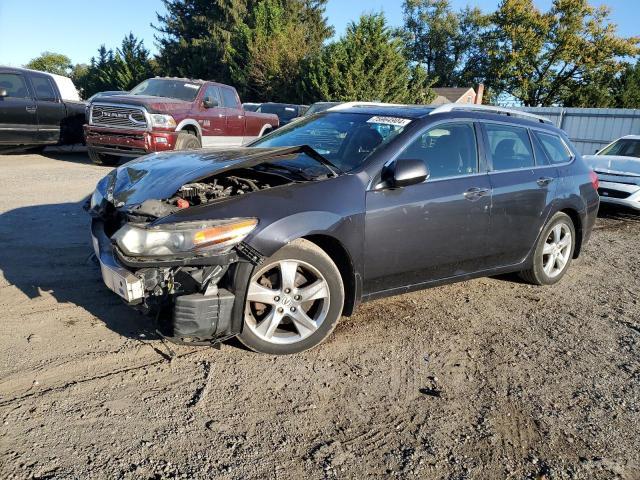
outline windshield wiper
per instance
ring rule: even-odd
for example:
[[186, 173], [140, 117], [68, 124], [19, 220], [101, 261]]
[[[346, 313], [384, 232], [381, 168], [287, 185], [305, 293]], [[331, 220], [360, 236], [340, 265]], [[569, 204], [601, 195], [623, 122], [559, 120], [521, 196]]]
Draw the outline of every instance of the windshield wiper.
[[334, 175], [342, 174], [346, 173], [337, 166], [309, 145], [306, 144], [301, 146], [302, 150], [303, 148], [307, 154], [327, 167]]

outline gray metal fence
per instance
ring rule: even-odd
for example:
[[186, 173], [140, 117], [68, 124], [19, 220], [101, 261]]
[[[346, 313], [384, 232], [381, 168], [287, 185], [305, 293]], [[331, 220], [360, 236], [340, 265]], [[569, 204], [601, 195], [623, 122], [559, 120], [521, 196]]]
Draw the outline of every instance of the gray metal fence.
[[592, 154], [614, 140], [622, 136], [632, 134], [640, 134], [640, 110], [636, 109], [573, 108], [551, 107], [520, 107], [521, 110], [546, 117], [553, 121], [555, 125], [564, 130], [582, 154]]

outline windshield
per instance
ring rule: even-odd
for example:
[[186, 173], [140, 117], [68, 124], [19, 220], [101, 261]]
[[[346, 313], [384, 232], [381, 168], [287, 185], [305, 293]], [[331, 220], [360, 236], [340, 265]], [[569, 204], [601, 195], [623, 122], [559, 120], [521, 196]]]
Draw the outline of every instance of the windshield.
[[164, 79], [148, 79], [136, 86], [130, 93], [133, 95], [141, 95], [162, 97], [171, 98], [192, 102], [195, 100], [201, 85], [199, 84], [180, 80]]
[[253, 143], [250, 147], [278, 147], [308, 145], [343, 171], [350, 171], [360, 166], [373, 152], [403, 131], [412, 120], [405, 118], [356, 113], [343, 113], [331, 112], [306, 118], [292, 123]]
[[632, 139], [619, 139], [598, 153], [598, 155], [626, 156], [640, 158], [640, 140]]
[[290, 105], [267, 104], [263, 104], [256, 110], [260, 113], [265, 113], [274, 114], [278, 116], [280, 120], [289, 121], [298, 116], [298, 111], [295, 105]]

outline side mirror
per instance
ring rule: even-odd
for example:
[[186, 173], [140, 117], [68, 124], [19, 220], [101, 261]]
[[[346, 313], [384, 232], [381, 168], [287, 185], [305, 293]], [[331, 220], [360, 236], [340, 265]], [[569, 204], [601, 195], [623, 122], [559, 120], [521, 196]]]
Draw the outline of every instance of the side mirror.
[[424, 161], [416, 159], [398, 159], [387, 167], [383, 173], [383, 179], [391, 188], [404, 187], [424, 182], [429, 176], [429, 171]]
[[203, 106], [206, 108], [213, 108], [218, 106], [219, 104], [219, 102], [217, 100], [213, 99], [210, 97], [205, 97], [203, 100]]
[[7, 90], [3, 88], [0, 88], [0, 98], [3, 98], [8, 96]]

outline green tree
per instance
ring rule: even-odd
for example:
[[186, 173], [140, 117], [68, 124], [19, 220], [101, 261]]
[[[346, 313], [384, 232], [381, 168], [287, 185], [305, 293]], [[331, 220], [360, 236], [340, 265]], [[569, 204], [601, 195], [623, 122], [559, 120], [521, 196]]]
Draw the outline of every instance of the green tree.
[[435, 79], [435, 86], [464, 86], [481, 81], [485, 73], [487, 58], [483, 43], [490, 17], [484, 14], [477, 8], [468, 7], [458, 12], [452, 10], [449, 0], [405, 0], [403, 4], [404, 20], [403, 36], [405, 40], [410, 60], [422, 65], [430, 76]]
[[123, 39], [121, 47], [117, 49], [114, 59], [114, 64], [113, 69], [115, 84], [119, 90], [130, 90], [144, 80], [153, 76], [154, 72], [154, 66], [149, 55], [149, 51], [145, 48], [142, 40], [139, 40], [131, 33]]
[[605, 7], [593, 7], [585, 0], [554, 0], [549, 12], [542, 12], [535, 7], [532, 0], [503, 0], [492, 18], [494, 26], [488, 39], [490, 66], [489, 85], [497, 91], [508, 93], [528, 106], [548, 106], [570, 102], [582, 88], [584, 99], [594, 94], [591, 83], [594, 79], [613, 78], [624, 66], [620, 59], [635, 54], [638, 50], [639, 38], [623, 38], [616, 35], [616, 28], [609, 20], [609, 10]]
[[82, 89], [84, 96], [88, 97], [100, 91], [113, 90], [129, 90], [142, 81], [154, 75], [156, 67], [155, 61], [150, 58], [149, 53], [142, 42], [131, 33], [124, 38], [120, 46], [114, 53], [113, 49], [107, 49], [103, 44], [98, 50], [97, 57], [92, 57], [89, 65], [74, 71], [74, 80], [77, 87]]
[[621, 75], [614, 81], [612, 94], [615, 100], [615, 106], [619, 108], [632, 108], [636, 109], [640, 108], [640, 64], [637, 59], [634, 64], [627, 64]]
[[241, 26], [247, 12], [247, 0], [163, 0], [167, 12], [165, 15], [157, 14], [158, 25], [153, 27], [160, 33], [155, 37], [160, 47], [159, 67], [165, 74], [214, 80], [230, 84], [232, 80], [233, 37]]
[[324, 15], [326, 0], [260, 0], [250, 5], [246, 21], [239, 29], [232, 70], [234, 82], [241, 92], [243, 99], [254, 101], [262, 101], [305, 102], [304, 92], [301, 86], [306, 69], [305, 64], [306, 60], [319, 54], [323, 46], [323, 42], [333, 34], [333, 29], [327, 25]]
[[72, 68], [72, 64], [70, 58], [65, 55], [53, 52], [45, 51], [39, 56], [28, 62], [24, 67], [30, 69], [56, 74], [65, 76], [69, 75]]
[[404, 52], [404, 45], [400, 38], [389, 29], [382, 14], [362, 15], [358, 23], [353, 22], [348, 26], [346, 35], [338, 41], [327, 46], [320, 55], [310, 63], [306, 84], [307, 91], [314, 100], [359, 101], [380, 101], [396, 103], [428, 103], [433, 97], [427, 72], [420, 66], [410, 67]]

